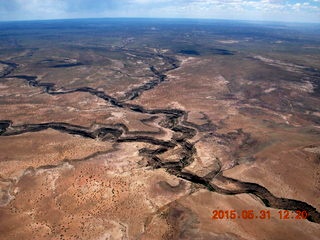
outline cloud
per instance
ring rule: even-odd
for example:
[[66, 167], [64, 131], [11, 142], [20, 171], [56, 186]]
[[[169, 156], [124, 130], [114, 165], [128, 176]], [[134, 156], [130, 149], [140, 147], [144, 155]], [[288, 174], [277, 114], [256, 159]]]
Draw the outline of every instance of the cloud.
[[106, 17], [167, 17], [216, 18], [260, 20], [276, 20], [307, 21], [305, 20], [320, 22], [320, 0], [306, 0], [302, 1], [294, 0], [174, 0], [176, 1], [168, 0], [0, 0], [0, 20], [25, 19], [44, 19], [67, 18]]

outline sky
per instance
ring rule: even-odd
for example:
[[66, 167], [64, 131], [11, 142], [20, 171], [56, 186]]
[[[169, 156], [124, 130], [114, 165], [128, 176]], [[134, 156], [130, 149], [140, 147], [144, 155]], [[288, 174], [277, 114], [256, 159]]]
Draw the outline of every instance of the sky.
[[245, 20], [279, 21], [294, 22], [315, 22], [320, 23], [320, 0], [304, 0], [300, 1], [296, 0], [0, 0], [0, 21], [17, 20], [58, 19], [81, 18], [135, 17], [148, 18], [152, 17], [157, 18], [203, 18], [222, 19]]

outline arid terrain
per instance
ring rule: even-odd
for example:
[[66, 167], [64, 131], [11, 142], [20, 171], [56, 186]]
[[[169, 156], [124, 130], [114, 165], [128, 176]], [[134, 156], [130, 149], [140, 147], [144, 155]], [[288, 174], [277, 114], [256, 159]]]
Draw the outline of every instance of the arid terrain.
[[[4, 22], [0, 24], [0, 239], [202, 239], [230, 240], [281, 239], [300, 239], [317, 240], [320, 236], [320, 25], [304, 25], [202, 20], [101, 19], [97, 20], [71, 20], [16, 22]], [[212, 219], [214, 210], [226, 212], [236, 210], [237, 218]], [[255, 216], [249, 219], [241, 214], [252, 209]], [[296, 211], [308, 213], [304, 218], [298, 219]], [[261, 211], [269, 211], [269, 218], [261, 218]], [[285, 211], [289, 214], [287, 219], [281, 214]]]

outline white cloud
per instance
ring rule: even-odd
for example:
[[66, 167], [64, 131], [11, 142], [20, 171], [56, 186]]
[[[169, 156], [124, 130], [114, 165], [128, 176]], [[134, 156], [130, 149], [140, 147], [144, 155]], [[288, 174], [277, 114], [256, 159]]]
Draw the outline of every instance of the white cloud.
[[87, 17], [182, 17], [221, 18], [228, 18], [233, 19], [235, 18], [257, 20], [283, 20], [306, 21], [313, 21], [320, 22], [320, 0], [306, 0], [298, 2], [287, 0], [174, 0], [78, 0], [0, 0], [0, 19], [4, 20], [9, 19], [41, 19]]

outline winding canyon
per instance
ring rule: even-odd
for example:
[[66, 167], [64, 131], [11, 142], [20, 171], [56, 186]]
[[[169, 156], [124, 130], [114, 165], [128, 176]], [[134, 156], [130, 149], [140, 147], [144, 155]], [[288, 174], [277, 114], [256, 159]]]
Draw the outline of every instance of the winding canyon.
[[[149, 67], [156, 77], [156, 79], [138, 88], [133, 89], [126, 93], [126, 99], [121, 101], [95, 89], [87, 87], [65, 90], [56, 90], [53, 83], [39, 83], [36, 76], [26, 76], [18, 75], [8, 76], [14, 69], [0, 78], [16, 78], [24, 80], [31, 86], [35, 87], [42, 88], [45, 93], [53, 95], [60, 94], [65, 94], [77, 92], [85, 92], [96, 96], [110, 103], [115, 107], [128, 109], [132, 111], [154, 115], [164, 118], [160, 126], [171, 130], [178, 136], [173, 138], [169, 141], [165, 141], [145, 136], [136, 136], [134, 135], [122, 137], [125, 132], [125, 126], [121, 127], [111, 126], [102, 127], [95, 130], [87, 129], [85, 127], [56, 122], [39, 124], [13, 125], [13, 120], [3, 120], [0, 122], [1, 130], [1, 136], [10, 136], [22, 134], [28, 132], [35, 132], [44, 130], [49, 128], [70, 134], [80, 135], [85, 138], [89, 138], [96, 139], [100, 141], [110, 140], [116, 142], [144, 142], [161, 146], [161, 149], [151, 150], [145, 148], [140, 150], [141, 154], [146, 155], [149, 159], [147, 164], [153, 168], [163, 168], [169, 173], [178, 177], [200, 185], [210, 191], [214, 191], [218, 193], [232, 195], [244, 193], [252, 194], [258, 197], [268, 207], [281, 209], [307, 211], [308, 213], [308, 220], [316, 223], [320, 223], [320, 213], [312, 206], [304, 202], [291, 199], [282, 198], [278, 198], [265, 188], [258, 184], [241, 181], [223, 176], [221, 171], [207, 174], [207, 176], [201, 177], [184, 171], [184, 168], [191, 164], [196, 153], [196, 148], [189, 140], [197, 134], [197, 126], [189, 127], [191, 124], [184, 120], [188, 118], [187, 112], [177, 109], [145, 109], [143, 106], [127, 103], [126, 100], [131, 100], [136, 98], [145, 91], [152, 89], [166, 79], [166, 72], [178, 68], [177, 60], [167, 57], [161, 56], [169, 64], [173, 66], [170, 69], [160, 72], [153, 66]], [[167, 162], [163, 163], [157, 155], [165, 152], [178, 145], [183, 149], [184, 155], [178, 162]], [[213, 178], [217, 178], [224, 183], [235, 183], [236, 189], [221, 188], [210, 182]], [[18, 64], [2, 62], [11, 67], [17, 67]]]

